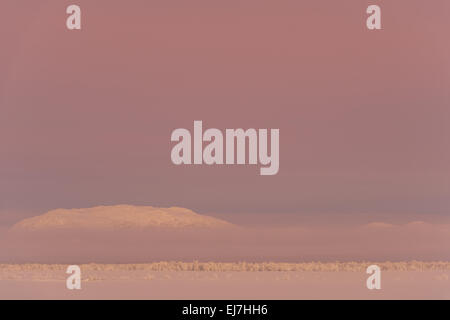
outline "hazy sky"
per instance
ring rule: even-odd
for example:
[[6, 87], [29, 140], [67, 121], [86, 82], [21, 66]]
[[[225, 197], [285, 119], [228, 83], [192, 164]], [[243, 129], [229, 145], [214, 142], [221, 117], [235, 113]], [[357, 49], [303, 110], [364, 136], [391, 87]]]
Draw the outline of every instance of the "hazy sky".
[[[288, 1], [235, 0], [145, 1], [78, 0], [83, 18], [81, 31], [67, 31], [65, 8], [74, 1], [30, 0], [1, 0], [0, 9], [0, 224], [10, 223], [24, 216], [60, 207], [68, 208], [121, 203], [187, 207], [201, 213], [217, 213], [230, 216], [247, 213], [271, 213], [319, 216], [325, 219], [343, 215], [350, 220], [365, 215], [370, 221], [384, 216], [407, 219], [420, 215], [448, 219], [450, 206], [450, 45], [450, 4], [448, 0], [420, 1], [407, 0], [387, 1], [332, 0]], [[260, 176], [258, 166], [174, 166], [170, 160], [170, 133], [176, 128], [192, 129], [194, 120], [201, 120], [207, 128], [280, 128], [280, 170], [277, 176]], [[365, 26], [367, 5], [381, 2], [383, 31], [368, 31]]]

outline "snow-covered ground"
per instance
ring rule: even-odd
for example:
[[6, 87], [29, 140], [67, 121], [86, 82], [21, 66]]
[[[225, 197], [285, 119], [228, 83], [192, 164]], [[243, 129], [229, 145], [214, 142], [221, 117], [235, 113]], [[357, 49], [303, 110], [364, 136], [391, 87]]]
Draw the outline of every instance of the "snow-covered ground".
[[[365, 272], [366, 263], [341, 263], [279, 264], [275, 263], [261, 264], [241, 264], [164, 262], [151, 264], [101, 265], [97, 264], [81, 265], [82, 275], [82, 290], [67, 290], [66, 285], [66, 265], [42, 265], [38, 264], [20, 265], [0, 265], [0, 299], [450, 299], [450, 263], [379, 263], [382, 270], [381, 280], [382, 290], [367, 290], [366, 281], [368, 276]], [[204, 268], [209, 265], [213, 271], [174, 271], [173, 268], [190, 270]], [[277, 271], [238, 271], [258, 268]]]

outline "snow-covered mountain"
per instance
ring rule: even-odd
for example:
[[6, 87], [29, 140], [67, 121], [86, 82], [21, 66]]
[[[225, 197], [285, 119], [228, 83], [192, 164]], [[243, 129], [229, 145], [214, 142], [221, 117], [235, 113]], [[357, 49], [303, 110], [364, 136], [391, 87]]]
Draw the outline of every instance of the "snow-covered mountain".
[[98, 206], [90, 208], [74, 209], [62, 209], [52, 210], [44, 214], [23, 220], [19, 222], [12, 227], [13, 230], [35, 230], [60, 229], [104, 229], [109, 230], [132, 229], [142, 229], [155, 227], [176, 228], [222, 228], [231, 227], [232, 224], [220, 219], [198, 214], [188, 209], [179, 207], [163, 208], [148, 206], [117, 205], [113, 206]]

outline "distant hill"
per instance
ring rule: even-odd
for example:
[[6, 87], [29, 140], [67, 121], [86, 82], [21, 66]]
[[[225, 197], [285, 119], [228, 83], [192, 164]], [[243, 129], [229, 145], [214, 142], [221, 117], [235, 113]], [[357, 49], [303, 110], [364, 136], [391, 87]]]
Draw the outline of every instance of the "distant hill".
[[203, 215], [198, 214], [188, 209], [179, 207], [163, 208], [148, 206], [116, 205], [114, 206], [98, 206], [90, 208], [74, 209], [62, 209], [52, 210], [44, 214], [30, 218], [25, 219], [15, 224], [11, 230], [34, 230], [65, 229], [96, 229], [109, 230], [140, 229], [160, 227], [163, 228], [224, 228], [234, 226], [223, 220]]

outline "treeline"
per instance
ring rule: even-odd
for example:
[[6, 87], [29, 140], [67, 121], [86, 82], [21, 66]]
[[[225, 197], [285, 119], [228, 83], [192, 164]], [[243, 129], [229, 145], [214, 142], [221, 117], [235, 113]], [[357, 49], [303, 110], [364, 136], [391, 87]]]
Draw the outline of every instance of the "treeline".
[[[203, 262], [195, 261], [191, 262], [171, 261], [158, 262], [141, 264], [97, 264], [93, 263], [80, 265], [82, 271], [187, 271], [244, 272], [283, 271], [283, 272], [292, 271], [351, 272], [364, 272], [369, 265], [375, 264], [385, 271], [437, 271], [450, 270], [450, 262], [439, 261], [429, 262], [418, 261], [398, 262], [317, 262], [295, 263], [269, 262], [256, 263], [250, 262], [238, 262], [234, 263], [220, 262]], [[53, 271], [66, 270], [67, 265], [59, 264], [0, 264], [0, 271]]]

